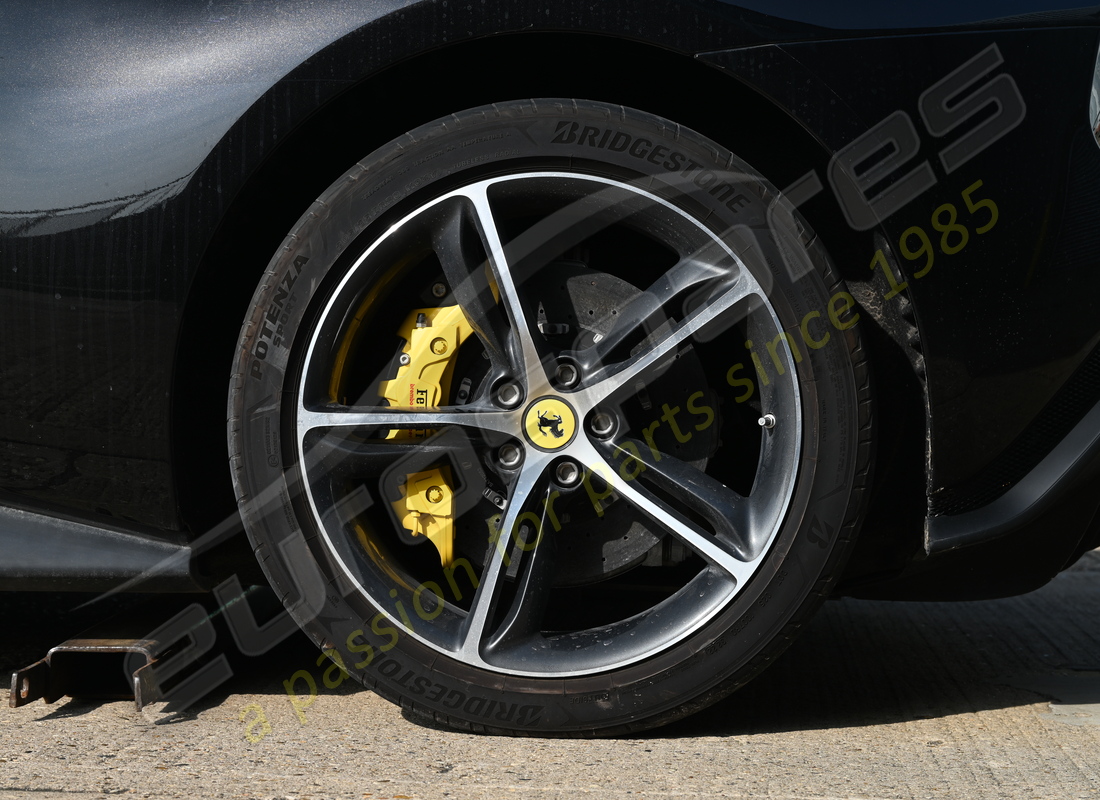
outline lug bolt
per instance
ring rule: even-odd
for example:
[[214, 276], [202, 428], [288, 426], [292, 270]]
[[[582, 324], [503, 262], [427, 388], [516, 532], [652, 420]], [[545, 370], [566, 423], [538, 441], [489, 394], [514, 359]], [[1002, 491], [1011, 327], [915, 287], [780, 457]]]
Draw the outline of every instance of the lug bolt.
[[559, 484], [567, 487], [576, 484], [580, 478], [581, 474], [580, 470], [576, 463], [567, 460], [562, 462], [556, 467], [555, 476]]
[[758, 419], [758, 423], [762, 428], [771, 429], [775, 427], [776, 423], [776, 419], [774, 415], [770, 414], [767, 414]]
[[502, 446], [498, 451], [498, 460], [501, 465], [509, 470], [519, 465], [522, 459], [522, 452], [520, 448], [514, 444], [509, 443]]
[[441, 298], [445, 296], [447, 292], [447, 288], [445, 284], [441, 282], [436, 282], [432, 287], [432, 292], [433, 296], [437, 298]]
[[437, 355], [442, 355], [446, 353], [448, 349], [448, 345], [445, 339], [441, 338], [437, 338], [432, 341], [430, 346], [433, 353]]
[[604, 412], [597, 412], [592, 418], [590, 424], [590, 429], [593, 434], [600, 438], [608, 438], [615, 429], [615, 420], [611, 415]]
[[514, 408], [519, 404], [522, 398], [522, 391], [519, 385], [513, 382], [509, 382], [502, 385], [497, 391], [497, 400], [500, 405], [505, 408]]
[[558, 365], [555, 375], [556, 381], [561, 388], [571, 388], [577, 384], [580, 376], [579, 371], [574, 364], [568, 362], [564, 362]]
[[426, 492], [426, 497], [429, 502], [435, 504], [440, 502], [443, 500], [444, 496], [443, 490], [437, 486], [430, 486]]

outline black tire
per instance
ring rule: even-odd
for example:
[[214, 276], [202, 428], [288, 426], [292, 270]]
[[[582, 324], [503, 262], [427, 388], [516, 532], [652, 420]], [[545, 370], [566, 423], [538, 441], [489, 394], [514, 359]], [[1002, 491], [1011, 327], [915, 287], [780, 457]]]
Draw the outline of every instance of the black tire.
[[[779, 654], [822, 601], [853, 543], [871, 462], [871, 399], [855, 307], [810, 229], [747, 164], [696, 132], [639, 111], [584, 101], [534, 100], [473, 109], [423, 126], [373, 153], [336, 182], [302, 217], [268, 267], [243, 326], [229, 401], [230, 460], [245, 526], [264, 570], [307, 633], [354, 677], [417, 717], [472, 731], [532, 735], [615, 735], [681, 718], [735, 690]], [[461, 315], [418, 317], [439, 337], [406, 347], [397, 331], [415, 312], [458, 305]], [[310, 609], [294, 578], [312, 571], [323, 577], [326, 597]], [[444, 378], [431, 379], [425, 347], [439, 351]], [[381, 394], [404, 398], [408, 382], [409, 408], [384, 407]]]

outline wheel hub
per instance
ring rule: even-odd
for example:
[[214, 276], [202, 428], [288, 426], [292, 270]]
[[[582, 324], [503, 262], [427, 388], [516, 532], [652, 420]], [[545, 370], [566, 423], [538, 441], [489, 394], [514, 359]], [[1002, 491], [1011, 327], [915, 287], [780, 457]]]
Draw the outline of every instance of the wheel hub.
[[545, 452], [554, 452], [562, 449], [572, 442], [577, 430], [577, 417], [571, 405], [562, 398], [553, 396], [545, 396], [537, 399], [530, 404], [524, 414], [524, 432], [527, 442], [534, 447]]

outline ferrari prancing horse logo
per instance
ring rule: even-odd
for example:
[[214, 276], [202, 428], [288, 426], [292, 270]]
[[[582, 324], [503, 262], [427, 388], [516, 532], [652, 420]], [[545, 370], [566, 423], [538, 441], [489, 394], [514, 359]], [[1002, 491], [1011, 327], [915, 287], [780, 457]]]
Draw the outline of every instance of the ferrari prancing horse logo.
[[531, 444], [544, 451], [551, 451], [561, 449], [572, 441], [577, 427], [576, 414], [568, 403], [558, 397], [546, 396], [536, 400], [529, 405], [524, 415], [524, 426], [526, 437]]
[[545, 436], [548, 432], [556, 438], [562, 438], [565, 434], [561, 429], [561, 425], [563, 421], [561, 416], [557, 415], [550, 417], [546, 416], [543, 412], [538, 412], [538, 427], [541, 433]]

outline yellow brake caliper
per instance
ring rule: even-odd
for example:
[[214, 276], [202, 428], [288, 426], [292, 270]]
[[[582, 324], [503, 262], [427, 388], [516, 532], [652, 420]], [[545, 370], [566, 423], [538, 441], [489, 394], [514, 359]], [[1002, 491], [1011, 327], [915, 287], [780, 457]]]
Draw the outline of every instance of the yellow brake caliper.
[[[458, 305], [444, 307], [419, 309], [410, 314], [397, 333], [406, 341], [396, 378], [381, 383], [379, 393], [391, 406], [424, 409], [440, 406], [449, 396], [455, 356], [464, 340], [472, 333], [472, 329]], [[437, 547], [443, 567], [451, 567], [454, 556], [454, 511], [453, 492], [449, 467], [442, 467], [407, 475], [404, 496], [392, 505], [403, 526], [415, 536], [425, 536]], [[427, 429], [396, 429], [389, 432], [387, 439], [424, 439], [434, 432]]]
[[453, 563], [453, 493], [450, 483], [450, 468], [442, 467], [408, 475], [404, 497], [392, 504], [405, 528], [411, 531], [414, 536], [424, 535], [433, 543], [439, 552], [442, 565], [449, 568]]

